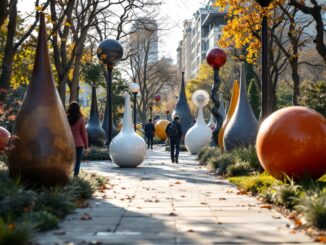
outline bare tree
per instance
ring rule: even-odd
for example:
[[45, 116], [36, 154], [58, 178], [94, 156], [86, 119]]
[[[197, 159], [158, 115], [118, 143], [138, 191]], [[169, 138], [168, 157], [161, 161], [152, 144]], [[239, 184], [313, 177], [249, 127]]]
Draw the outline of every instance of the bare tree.
[[309, 4], [308, 1], [294, 0], [289, 0], [289, 3], [293, 6], [300, 10], [304, 13], [310, 15], [314, 20], [316, 24], [316, 33], [314, 41], [316, 48], [317, 52], [321, 55], [325, 63], [326, 63], [326, 53], [325, 34], [325, 23], [323, 21], [322, 15], [323, 7], [325, 7], [325, 3], [324, 5], [321, 0], [319, 3], [317, 0], [309, 0]]

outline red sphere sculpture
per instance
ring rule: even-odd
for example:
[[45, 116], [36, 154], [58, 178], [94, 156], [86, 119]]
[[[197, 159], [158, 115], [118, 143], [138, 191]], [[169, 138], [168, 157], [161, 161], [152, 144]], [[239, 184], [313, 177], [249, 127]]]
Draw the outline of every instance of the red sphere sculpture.
[[227, 56], [225, 52], [221, 49], [217, 48], [213, 48], [209, 50], [206, 56], [207, 63], [214, 69], [218, 69], [222, 67], [226, 62], [227, 60]]
[[4, 151], [5, 150], [10, 139], [10, 133], [4, 128], [0, 126], [0, 151]]
[[314, 180], [319, 178], [326, 173], [326, 118], [314, 110], [303, 107], [294, 106], [281, 109], [275, 112], [266, 119], [262, 124], [258, 132], [256, 144], [258, 157], [265, 170], [275, 177], [281, 179], [286, 175], [296, 180], [310, 175]]
[[154, 99], [155, 99], [156, 102], [159, 102], [161, 100], [161, 96], [159, 95], [155, 95]]

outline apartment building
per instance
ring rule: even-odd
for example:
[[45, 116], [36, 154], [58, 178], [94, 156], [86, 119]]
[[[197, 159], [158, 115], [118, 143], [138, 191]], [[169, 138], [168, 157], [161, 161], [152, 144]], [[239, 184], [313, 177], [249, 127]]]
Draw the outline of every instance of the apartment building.
[[221, 12], [216, 8], [212, 7], [211, 3], [208, 3], [205, 8], [201, 8], [195, 12], [191, 20], [185, 20], [183, 28], [183, 38], [180, 42], [177, 50], [178, 56], [178, 66], [180, 70], [185, 72], [185, 80], [188, 80], [194, 77], [197, 73], [201, 64], [205, 61], [206, 54], [208, 50], [216, 46], [219, 39], [221, 35], [221, 28], [226, 22], [225, 18], [226, 12]]

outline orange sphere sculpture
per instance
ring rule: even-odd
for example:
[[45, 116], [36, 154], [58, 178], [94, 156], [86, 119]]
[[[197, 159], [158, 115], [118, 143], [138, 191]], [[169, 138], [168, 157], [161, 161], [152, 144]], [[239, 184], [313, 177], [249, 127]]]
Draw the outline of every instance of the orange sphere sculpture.
[[165, 131], [167, 126], [170, 122], [167, 120], [162, 119], [162, 120], [157, 121], [155, 124], [155, 135], [162, 140], [164, 140], [168, 137]]
[[275, 112], [271, 115], [262, 123], [257, 136], [256, 146], [259, 159], [263, 167], [272, 175], [277, 178], [282, 178], [286, 175], [295, 179], [299, 179], [308, 176], [317, 179], [326, 173], [326, 118], [314, 110], [303, 107], [294, 106], [281, 109]]
[[4, 151], [5, 150], [10, 139], [10, 133], [7, 131], [8, 130], [0, 126], [0, 151]]

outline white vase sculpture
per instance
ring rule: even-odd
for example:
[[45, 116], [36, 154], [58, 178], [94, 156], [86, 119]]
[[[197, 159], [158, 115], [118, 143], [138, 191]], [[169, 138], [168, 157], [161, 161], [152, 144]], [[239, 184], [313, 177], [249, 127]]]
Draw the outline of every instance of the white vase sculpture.
[[203, 113], [203, 107], [206, 106], [209, 100], [209, 96], [206, 91], [202, 90], [198, 90], [193, 94], [192, 99], [193, 103], [198, 107], [198, 114], [196, 122], [188, 131], [185, 137], [185, 145], [188, 151], [192, 154], [197, 154], [203, 146], [209, 145], [212, 135], [212, 131], [206, 124], [204, 120]]
[[132, 124], [132, 117], [130, 103], [130, 95], [126, 93], [125, 98], [125, 107], [123, 119], [123, 124], [122, 129], [118, 135], [112, 139], [109, 148], [109, 153], [111, 158], [114, 163], [123, 168], [129, 168], [136, 167], [143, 162], [146, 155], [146, 145], [144, 139], [134, 132], [134, 128]]

